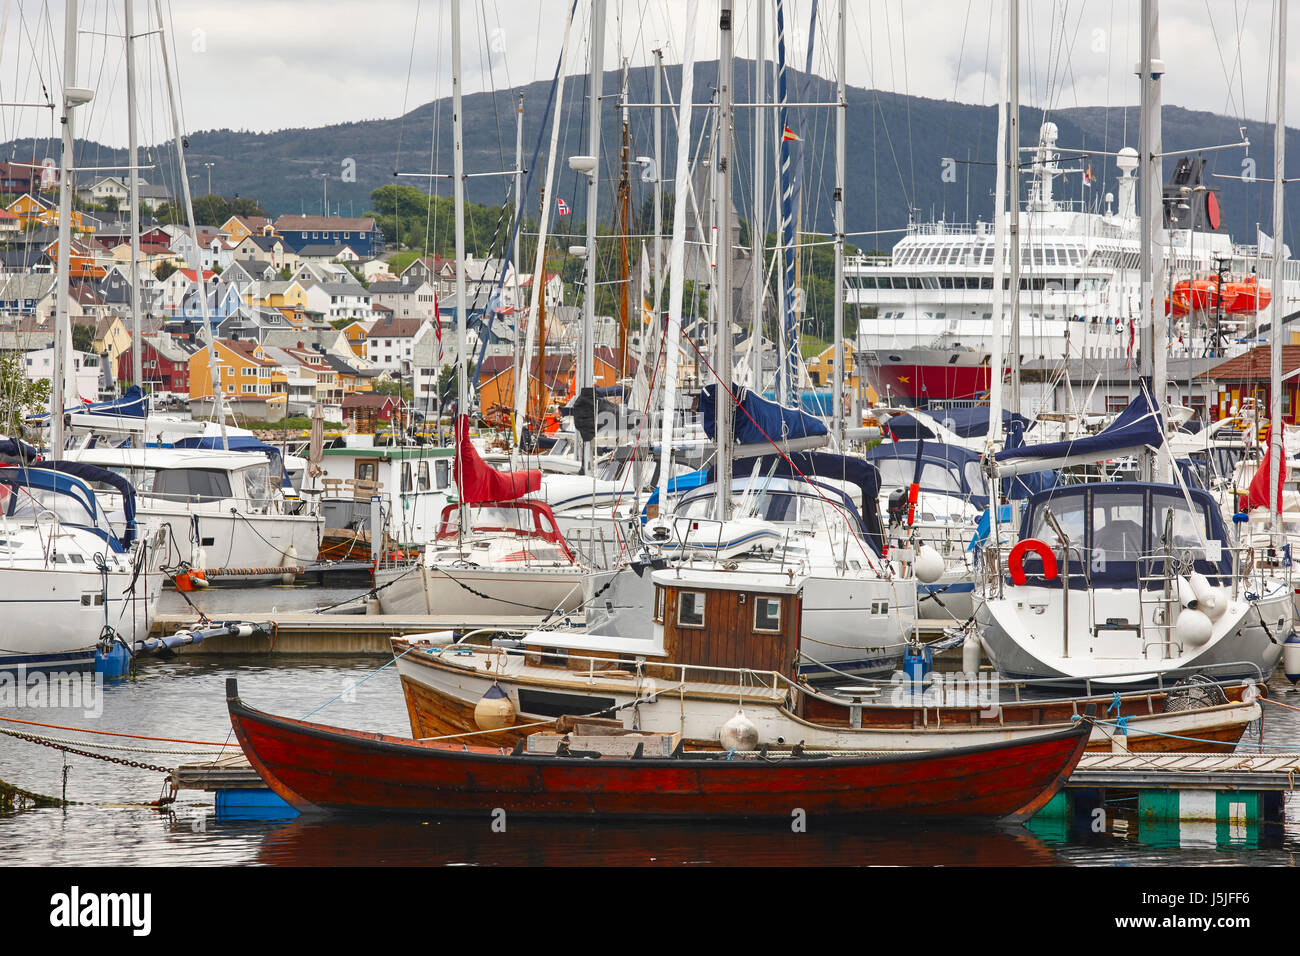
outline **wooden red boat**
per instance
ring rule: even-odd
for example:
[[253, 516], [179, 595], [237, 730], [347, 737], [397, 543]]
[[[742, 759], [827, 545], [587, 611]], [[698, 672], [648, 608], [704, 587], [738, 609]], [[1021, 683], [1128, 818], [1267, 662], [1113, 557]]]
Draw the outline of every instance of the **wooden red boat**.
[[631, 757], [585, 752], [532, 753], [521, 740], [513, 749], [419, 740], [336, 728], [262, 713], [240, 701], [236, 679], [227, 680], [227, 701], [234, 731], [250, 763], [271, 789], [301, 812], [396, 812], [487, 816], [498, 810], [527, 817], [562, 817], [696, 819], [791, 818], [796, 809], [818, 819], [888, 816], [894, 818], [1026, 819], [1058, 792], [1086, 749], [1092, 714], [1067, 731], [976, 747], [898, 754], [804, 752], [800, 748], [747, 754], [684, 751], [679, 743], [670, 756], [643, 757], [640, 745]]

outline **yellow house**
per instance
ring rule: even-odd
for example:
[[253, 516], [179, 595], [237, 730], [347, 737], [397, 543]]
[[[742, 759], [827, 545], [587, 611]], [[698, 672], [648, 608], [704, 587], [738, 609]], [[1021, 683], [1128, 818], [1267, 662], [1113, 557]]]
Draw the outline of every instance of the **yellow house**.
[[367, 358], [368, 329], [366, 324], [359, 321], [354, 321], [342, 329], [347, 339], [349, 347], [358, 357]]
[[112, 366], [116, 367], [118, 358], [131, 348], [131, 335], [121, 317], [115, 315], [101, 318], [76, 320], [77, 324], [83, 324], [94, 327], [95, 333], [93, 348], [96, 354], [103, 355], [107, 353]]
[[[806, 366], [813, 387], [825, 387], [833, 384], [834, 346], [829, 346], [814, 358], [808, 360]], [[845, 368], [848, 374], [844, 386], [851, 391], [857, 391], [860, 386], [860, 379], [853, 358], [854, 350], [852, 344], [845, 340], [844, 347]]]
[[[296, 280], [274, 282], [266, 282], [250, 287], [249, 300], [248, 304], [267, 308], [290, 309], [297, 311], [305, 311], [307, 303], [307, 289]], [[254, 295], [252, 290], [260, 290], [261, 294], [260, 299]]]
[[231, 244], [237, 245], [250, 235], [264, 235], [269, 227], [272, 235], [275, 229], [268, 220], [262, 217], [240, 216], [232, 216], [218, 229]]
[[[287, 396], [287, 375], [280, 365], [268, 358], [256, 341], [227, 339], [221, 338], [214, 341], [219, 380], [227, 399]], [[199, 349], [189, 359], [190, 399], [212, 398], [211, 377], [206, 349]]]
[[18, 218], [22, 228], [27, 228], [29, 223], [38, 221], [38, 217], [55, 208], [37, 197], [27, 194], [19, 197], [7, 206], [6, 210]]

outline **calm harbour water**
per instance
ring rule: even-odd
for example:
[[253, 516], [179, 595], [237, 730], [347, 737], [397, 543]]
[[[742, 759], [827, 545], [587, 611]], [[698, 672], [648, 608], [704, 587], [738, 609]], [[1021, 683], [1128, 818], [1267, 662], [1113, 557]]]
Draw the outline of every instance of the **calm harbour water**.
[[[26, 741], [0, 735], [0, 780], [32, 792], [60, 796], [83, 803], [63, 809], [34, 809], [0, 816], [0, 858], [10, 865], [352, 865], [417, 864], [440, 865], [757, 865], [1143, 865], [1238, 866], [1293, 865], [1300, 856], [1300, 799], [1289, 809], [1287, 825], [1235, 829], [1207, 824], [1142, 827], [1133, 819], [1118, 818], [1102, 833], [1073, 829], [1064, 823], [1035, 821], [1031, 826], [817, 828], [796, 835], [783, 825], [589, 825], [510, 822], [505, 833], [493, 832], [487, 820], [218, 820], [211, 794], [183, 790], [175, 804], [163, 810], [143, 806], [164, 795], [164, 774], [64, 753]], [[0, 715], [103, 730], [234, 744], [225, 707], [225, 678], [238, 677], [241, 695], [252, 705], [283, 715], [302, 717], [336, 695], [344, 695], [313, 716], [324, 723], [404, 735], [410, 731], [396, 673], [376, 657], [317, 659], [185, 656], [143, 663], [136, 679], [106, 685], [101, 716], [91, 717], [79, 709], [0, 708]], [[338, 601], [354, 592], [273, 588], [205, 593], [198, 599], [235, 617], [243, 611], [311, 607]], [[1300, 713], [1269, 706], [1266, 710], [1265, 743], [1300, 749]], [[120, 753], [124, 758], [167, 767], [200, 759], [192, 754]], [[1300, 697], [1279, 674], [1270, 684], [1271, 697], [1300, 706]], [[142, 746], [173, 751], [203, 749], [180, 744], [142, 742]], [[165, 608], [180, 607], [179, 595], [166, 594]], [[1259, 739], [1252, 728], [1242, 749]]]

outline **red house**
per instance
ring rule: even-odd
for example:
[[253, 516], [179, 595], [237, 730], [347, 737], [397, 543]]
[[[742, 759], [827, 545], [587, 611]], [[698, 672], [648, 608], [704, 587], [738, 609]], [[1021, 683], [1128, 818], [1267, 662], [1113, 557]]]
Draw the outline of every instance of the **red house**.
[[[144, 384], [154, 391], [165, 391], [184, 396], [189, 394], [189, 357], [195, 349], [193, 343], [182, 343], [166, 333], [141, 335], [141, 368]], [[130, 382], [134, 375], [132, 354], [129, 350], [118, 357], [117, 382]]]
[[354, 426], [358, 432], [373, 432], [380, 423], [391, 423], [394, 417], [405, 405], [396, 395], [383, 395], [371, 393], [353, 393], [346, 396], [341, 404], [345, 423]]

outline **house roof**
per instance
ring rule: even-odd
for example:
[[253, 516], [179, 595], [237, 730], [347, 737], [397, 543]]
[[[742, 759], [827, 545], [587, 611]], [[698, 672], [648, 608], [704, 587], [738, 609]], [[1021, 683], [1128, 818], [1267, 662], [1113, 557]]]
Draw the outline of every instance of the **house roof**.
[[[1270, 376], [1270, 347], [1265, 345], [1255, 347], [1246, 353], [1227, 360], [1211, 368], [1204, 373], [1204, 377], [1219, 381], [1255, 381], [1268, 380]], [[1283, 345], [1281, 358], [1283, 375], [1300, 368], [1300, 345]]]
[[394, 395], [382, 395], [371, 392], [354, 392], [344, 397], [342, 408], [346, 410], [359, 409], [380, 409], [389, 404], [401, 405], [400, 399]]
[[265, 367], [276, 367], [277, 363], [269, 359], [258, 357], [255, 353], [259, 346], [257, 342], [250, 340], [223, 338], [219, 338], [215, 341], [234, 352], [253, 364]]
[[386, 315], [371, 325], [367, 333], [369, 338], [373, 339], [377, 337], [406, 338], [414, 337], [427, 322], [427, 320], [415, 318], [400, 318], [390, 315]]
[[276, 231], [349, 231], [366, 232], [374, 230], [375, 222], [373, 218], [365, 217], [336, 217], [310, 216], [294, 214], [283, 214], [275, 221]]

